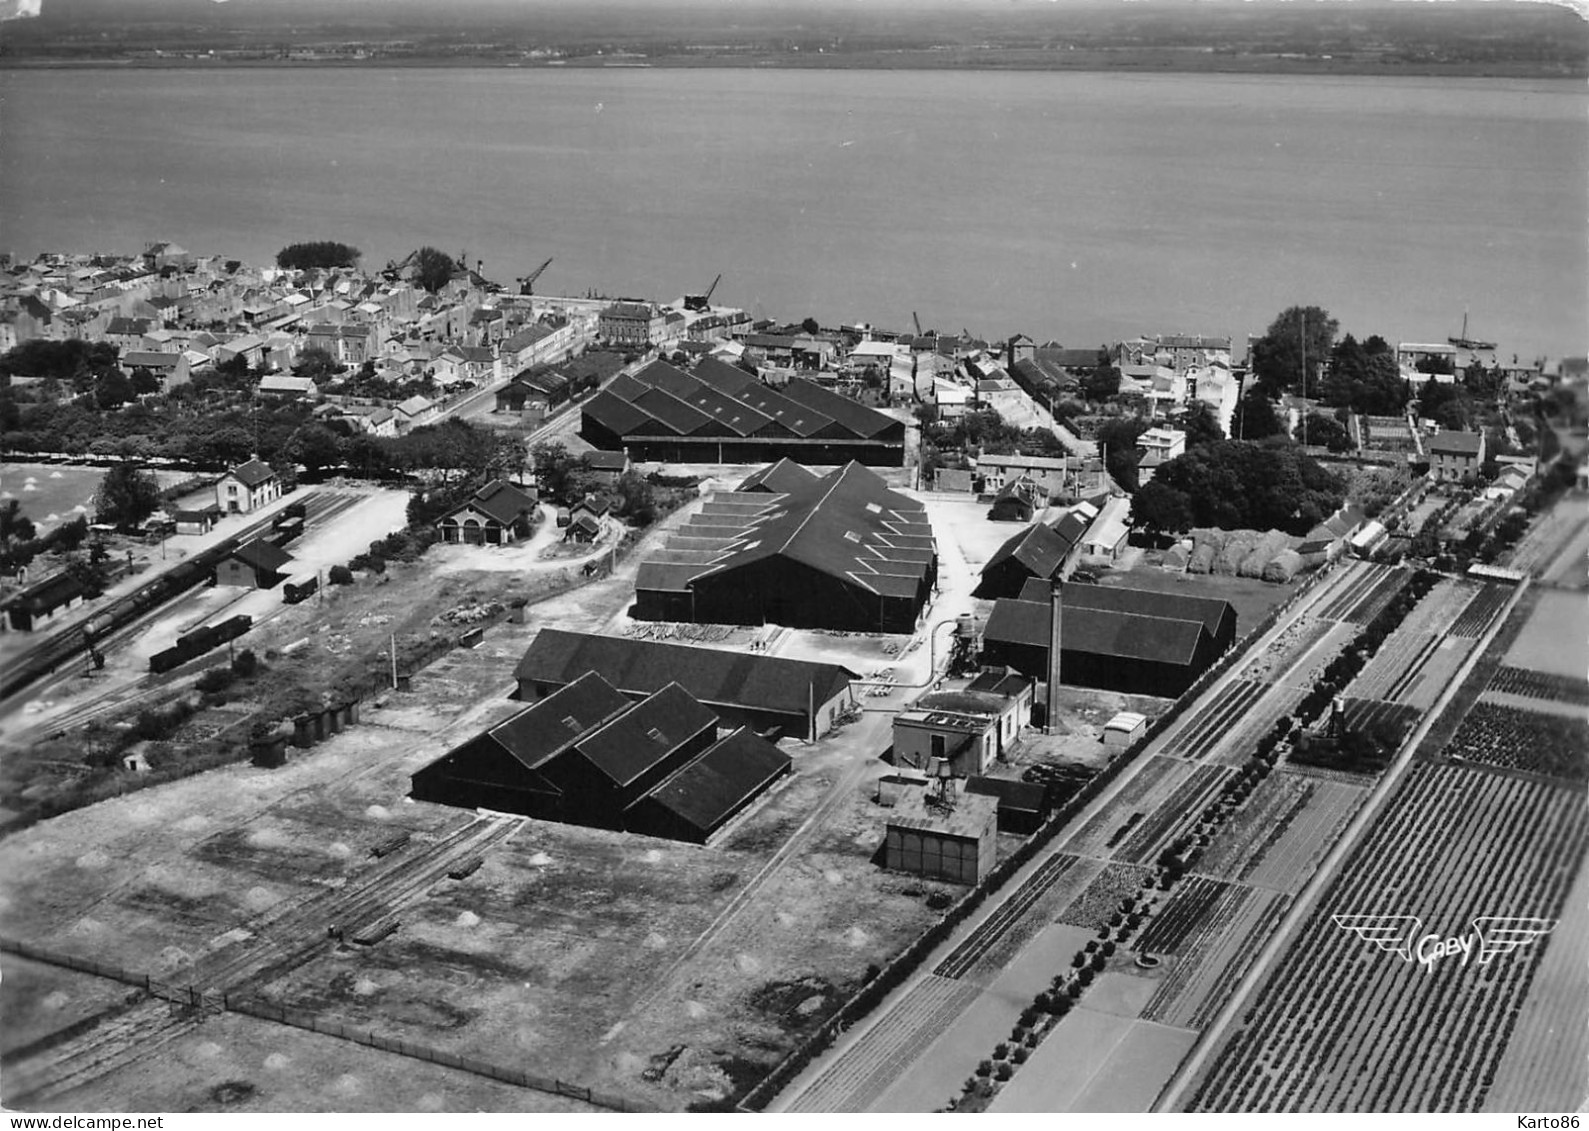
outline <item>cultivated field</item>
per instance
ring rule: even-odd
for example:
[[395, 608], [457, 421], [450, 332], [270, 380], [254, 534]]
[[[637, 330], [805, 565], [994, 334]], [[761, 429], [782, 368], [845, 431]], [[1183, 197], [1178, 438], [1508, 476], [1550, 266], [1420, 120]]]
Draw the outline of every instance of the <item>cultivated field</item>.
[[1234, 1032], [1191, 1099], [1192, 1110], [1369, 1111], [1477, 1110], [1483, 1105], [1533, 972], [1551, 937], [1483, 964], [1454, 957], [1424, 965], [1384, 951], [1333, 922], [1332, 915], [1418, 916], [1399, 925], [1411, 946], [1428, 930], [1443, 937], [1470, 934], [1475, 916], [1559, 917], [1589, 839], [1589, 822], [1579, 793], [1538, 780], [1461, 767], [1415, 763], [1265, 984], [1240, 1027]]
[[1555, 590], [1541, 590], [1536, 592], [1537, 604], [1522, 631], [1505, 655], [1504, 662], [1510, 666], [1575, 678], [1582, 680], [1589, 671], [1589, 605], [1581, 593]]
[[1259, 784], [1243, 809], [1216, 834], [1197, 865], [1197, 871], [1210, 877], [1243, 881], [1253, 886], [1294, 895], [1311, 879], [1317, 867], [1368, 793], [1364, 786], [1320, 778], [1306, 773], [1283, 770], [1272, 773]]

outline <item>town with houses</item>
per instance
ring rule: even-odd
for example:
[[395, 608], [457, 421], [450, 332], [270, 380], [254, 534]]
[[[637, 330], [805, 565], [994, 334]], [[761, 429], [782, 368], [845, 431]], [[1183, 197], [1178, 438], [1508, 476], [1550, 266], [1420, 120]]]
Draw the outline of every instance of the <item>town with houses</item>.
[[[940, 333], [920, 323], [768, 321], [726, 304], [733, 273], [669, 299], [549, 294], [546, 268], [494, 282], [482, 261], [425, 247], [378, 270], [341, 245], [294, 245], [265, 267], [160, 242], [135, 255], [55, 255], [0, 263], [0, 748], [0, 953], [5, 1105], [19, 1110], [1040, 1111], [1296, 1109], [1553, 1110], [1582, 1102], [1584, 950], [1589, 608], [1589, 364], [1430, 328], [1404, 341], [1295, 305], [1248, 339], [1169, 326], [1120, 342]], [[1343, 915], [1415, 913], [1438, 926], [1478, 909], [1554, 923], [1479, 983], [1449, 963], [1434, 994]], [[1420, 1060], [1389, 1055], [1306, 1020], [1369, 1009], [1388, 1048], [1422, 1048], [1431, 1026], [1474, 1035]], [[1384, 903], [1388, 875], [1429, 905]]]

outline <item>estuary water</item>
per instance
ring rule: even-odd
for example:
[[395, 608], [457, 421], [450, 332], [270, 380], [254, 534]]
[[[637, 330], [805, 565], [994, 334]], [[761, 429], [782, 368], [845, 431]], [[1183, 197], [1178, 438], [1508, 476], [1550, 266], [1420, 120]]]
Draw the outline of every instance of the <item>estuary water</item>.
[[772, 317], [908, 327], [915, 311], [925, 327], [1087, 345], [1147, 332], [1256, 333], [1292, 302], [1324, 305], [1349, 333], [1438, 341], [1462, 328], [1525, 357], [1585, 352], [1588, 300], [1586, 90], [1577, 82], [1067, 73], [607, 69], [309, 69], [0, 71], [0, 250], [136, 251], [155, 239], [262, 262], [296, 240], [337, 239], [357, 245], [375, 267], [426, 242], [484, 261], [486, 275], [506, 283], [554, 257], [538, 289], [672, 298], [724, 276], [714, 299]]

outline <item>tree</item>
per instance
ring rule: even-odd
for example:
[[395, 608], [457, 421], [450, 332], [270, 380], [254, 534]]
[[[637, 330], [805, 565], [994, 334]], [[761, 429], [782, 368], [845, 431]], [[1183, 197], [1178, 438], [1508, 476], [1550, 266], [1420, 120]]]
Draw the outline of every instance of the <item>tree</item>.
[[131, 464], [118, 464], [106, 473], [95, 496], [96, 522], [113, 524], [122, 527], [137, 526], [160, 506], [160, 493], [157, 479], [152, 473], [143, 471]]
[[21, 501], [14, 498], [5, 501], [0, 507], [0, 546], [8, 546], [14, 541], [27, 541], [33, 539], [36, 534], [35, 524], [21, 512]]
[[1186, 435], [1185, 444], [1188, 451], [1226, 438], [1215, 413], [1209, 405], [1201, 401], [1194, 401], [1180, 419], [1178, 426]]
[[135, 398], [134, 384], [120, 368], [113, 368], [101, 375], [95, 386], [95, 402], [102, 409], [115, 409]]
[[801, 328], [808, 334], [817, 334], [820, 330], [820, 324], [816, 318], [808, 316], [801, 322]]
[[1305, 362], [1309, 377], [1330, 357], [1339, 324], [1322, 308], [1293, 306], [1282, 312], [1271, 324], [1263, 337], [1254, 342], [1251, 356], [1252, 369], [1259, 382], [1275, 393], [1297, 388], [1302, 384]]
[[1089, 401], [1099, 402], [1107, 400], [1119, 393], [1121, 375], [1119, 369], [1113, 364], [1107, 349], [1101, 349], [1097, 363], [1091, 371], [1080, 378], [1081, 390]]
[[1322, 445], [1332, 452], [1343, 452], [1352, 450], [1354, 446], [1349, 431], [1336, 418], [1316, 412], [1306, 414], [1302, 424], [1298, 425], [1297, 436], [1299, 443], [1305, 435], [1307, 445]]
[[[1345, 495], [1345, 484], [1290, 442], [1270, 443], [1223, 441], [1183, 453], [1160, 467], [1150, 485], [1147, 515], [1139, 515], [1140, 502], [1133, 500], [1133, 513], [1162, 530], [1206, 525], [1227, 529], [1277, 529], [1302, 534], [1338, 508]], [[1181, 501], [1167, 491], [1177, 492], [1190, 512], [1190, 522]]]
[[361, 254], [358, 248], [332, 241], [315, 241], [289, 245], [277, 252], [276, 261], [278, 267], [291, 270], [350, 267], [356, 264]]
[[431, 293], [436, 293], [448, 284], [457, 270], [458, 265], [449, 255], [429, 245], [419, 248], [414, 257], [414, 277], [421, 287]]
[[285, 445], [284, 453], [288, 459], [303, 465], [309, 473], [314, 474], [326, 468], [339, 465], [343, 460], [343, 449], [339, 437], [323, 424], [316, 422], [299, 427]]
[[1132, 501], [1132, 514], [1133, 524], [1154, 534], [1175, 534], [1189, 529], [1193, 523], [1193, 512], [1190, 498], [1183, 492], [1163, 484], [1157, 476], [1138, 489]]
[[307, 377], [313, 380], [316, 385], [322, 385], [337, 371], [338, 365], [327, 350], [319, 347], [309, 347], [299, 354], [292, 370], [297, 377]]
[[1149, 427], [1147, 420], [1135, 417], [1124, 417], [1106, 422], [1097, 430], [1096, 439], [1104, 451], [1105, 467], [1112, 478], [1126, 491], [1135, 492], [1138, 482], [1137, 469], [1141, 456], [1136, 447], [1137, 440]]
[[621, 476], [617, 485], [617, 492], [623, 500], [622, 514], [633, 527], [647, 527], [654, 523], [658, 515], [654, 486], [640, 473], [631, 470]]
[[1262, 384], [1254, 383], [1242, 396], [1238, 404], [1235, 440], [1256, 440], [1283, 434], [1283, 429], [1280, 420]]
[[160, 392], [161, 388], [159, 380], [148, 368], [138, 367], [133, 370], [130, 379], [132, 390], [138, 396], [152, 395]]

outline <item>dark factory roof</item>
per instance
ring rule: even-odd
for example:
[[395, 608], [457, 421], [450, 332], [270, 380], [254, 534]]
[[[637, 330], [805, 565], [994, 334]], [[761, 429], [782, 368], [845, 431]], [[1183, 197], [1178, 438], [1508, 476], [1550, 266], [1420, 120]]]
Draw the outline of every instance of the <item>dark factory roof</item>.
[[577, 741], [576, 746], [581, 755], [617, 785], [627, 785], [704, 730], [715, 727], [717, 717], [675, 682], [661, 689]]
[[653, 361], [630, 377], [615, 382], [585, 406], [584, 413], [614, 434], [752, 437], [823, 437], [843, 440], [872, 439], [903, 427], [900, 421], [803, 380], [795, 379], [776, 392], [736, 368], [706, 357], [689, 373], [661, 361]]
[[[1230, 603], [1222, 599], [1106, 585], [1073, 583], [1064, 587], [1062, 601], [1067, 614], [1071, 609], [1084, 608], [1171, 619], [1200, 621], [1217, 640], [1227, 625], [1233, 636], [1236, 625], [1236, 611]], [[1049, 600], [1048, 584], [1030, 578], [1023, 586], [1018, 599], [1025, 602], [1037, 601], [1046, 605]]]
[[711, 832], [773, 779], [785, 772], [790, 764], [789, 757], [747, 728], [741, 728], [713, 745], [697, 759], [675, 773], [650, 792], [648, 799], [664, 807], [703, 832]]
[[[909, 498], [889, 489], [876, 473], [855, 462], [782, 494], [735, 493], [710, 500], [678, 532], [693, 542], [686, 552], [677, 551], [669, 544], [640, 565], [636, 588], [683, 591], [691, 582], [773, 557], [782, 557], [832, 576], [842, 577], [872, 592], [886, 596], [913, 597], [936, 557], [936, 545], [924, 508]], [[721, 540], [709, 560], [703, 560], [701, 537]]]
[[1057, 572], [1075, 545], [1055, 529], [1042, 523], [1035, 523], [1011, 537], [990, 557], [983, 569], [984, 574], [1013, 558], [1033, 574], [1033, 580], [1050, 578]]
[[790, 493], [810, 483], [818, 478], [816, 474], [799, 464], [785, 458], [760, 469], [748, 477], [735, 489], [739, 492], [757, 492]]
[[489, 741], [503, 749], [527, 768], [536, 769], [575, 743], [580, 737], [628, 709], [632, 701], [593, 670], [549, 696], [490, 729], [476, 741]]
[[514, 670], [518, 680], [553, 684], [574, 680], [582, 673], [601, 671], [610, 684], [632, 695], [649, 694], [675, 682], [702, 703], [804, 715], [808, 709], [812, 690], [818, 706], [842, 692], [858, 674], [839, 665], [708, 648], [604, 636], [547, 628], [540, 631]]
[[[1069, 652], [1087, 653], [1136, 660], [1181, 664], [1190, 663], [1206, 630], [1201, 621], [1161, 617], [1111, 610], [1073, 607], [1067, 604], [1062, 609], [1062, 650]], [[997, 601], [984, 629], [984, 639], [1048, 649], [1050, 618], [1047, 604], [1005, 598]]]

